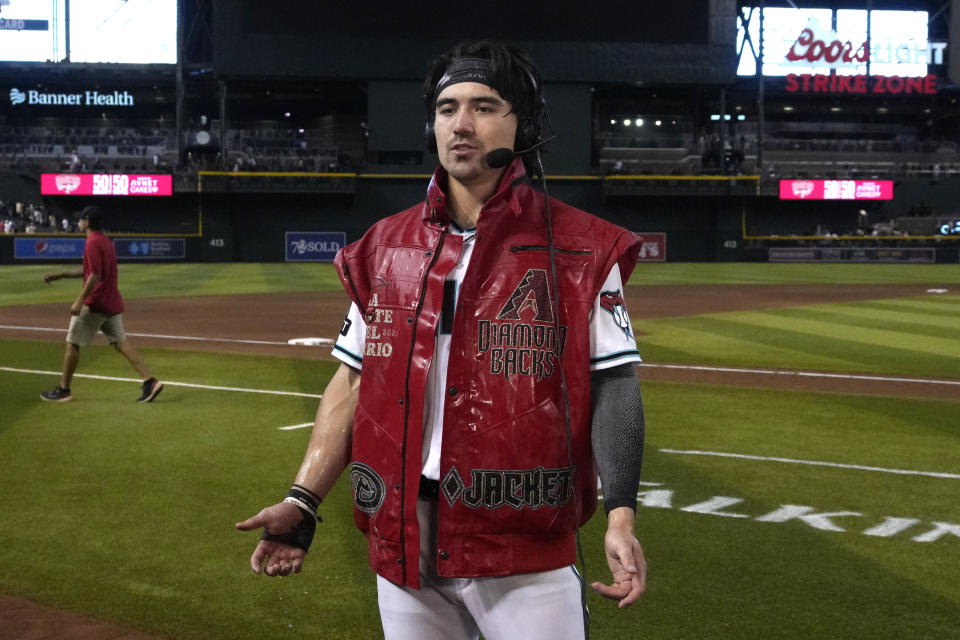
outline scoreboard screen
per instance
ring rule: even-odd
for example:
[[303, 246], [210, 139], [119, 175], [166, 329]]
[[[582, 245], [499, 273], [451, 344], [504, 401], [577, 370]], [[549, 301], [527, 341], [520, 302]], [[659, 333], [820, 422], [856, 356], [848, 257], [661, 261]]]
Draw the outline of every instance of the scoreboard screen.
[[165, 174], [41, 174], [41, 195], [121, 196], [172, 196], [172, 176]]
[[848, 180], [840, 179], [838, 180], [780, 180], [779, 187], [779, 199], [828, 200], [893, 200], [893, 180]]

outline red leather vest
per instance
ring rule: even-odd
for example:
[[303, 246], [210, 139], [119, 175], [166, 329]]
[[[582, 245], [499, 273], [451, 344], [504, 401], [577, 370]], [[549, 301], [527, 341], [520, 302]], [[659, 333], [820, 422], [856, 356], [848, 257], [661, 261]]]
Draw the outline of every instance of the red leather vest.
[[[635, 264], [639, 246], [633, 233], [551, 198], [560, 317], [554, 320], [554, 295], [548, 251], [543, 194], [528, 185], [519, 158], [507, 168], [495, 194], [485, 203], [478, 220], [475, 247], [457, 299], [446, 384], [438, 523], [438, 572], [443, 577], [493, 576], [554, 569], [575, 563], [575, 530], [592, 516], [597, 504], [596, 472], [590, 444], [590, 314], [605, 277], [616, 263], [625, 283]], [[439, 167], [428, 188], [427, 201], [376, 223], [360, 240], [344, 248], [334, 261], [348, 294], [361, 310], [368, 325], [358, 403], [354, 421], [351, 475], [357, 526], [367, 534], [371, 568], [395, 584], [418, 588], [419, 529], [416, 511], [421, 464], [425, 387], [434, 352], [445, 278], [460, 258], [461, 237], [446, 233], [446, 173]], [[561, 381], [561, 361], [570, 405], [570, 430], [566, 429]]]

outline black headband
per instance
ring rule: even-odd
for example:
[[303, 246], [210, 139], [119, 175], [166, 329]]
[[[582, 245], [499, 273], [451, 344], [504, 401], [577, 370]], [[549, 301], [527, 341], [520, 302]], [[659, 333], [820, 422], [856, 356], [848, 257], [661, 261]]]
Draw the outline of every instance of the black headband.
[[486, 85], [492, 88], [497, 89], [493, 84], [491, 64], [486, 60], [479, 58], [456, 58], [447, 68], [444, 74], [437, 83], [434, 95], [434, 101], [444, 89], [452, 85], [464, 82], [474, 82]]

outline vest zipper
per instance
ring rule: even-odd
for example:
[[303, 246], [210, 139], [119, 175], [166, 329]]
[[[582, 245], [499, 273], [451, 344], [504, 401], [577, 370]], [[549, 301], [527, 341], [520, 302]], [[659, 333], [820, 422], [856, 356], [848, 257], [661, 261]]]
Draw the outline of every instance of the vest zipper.
[[410, 377], [412, 366], [412, 358], [416, 343], [417, 321], [422, 310], [428, 278], [440, 254], [446, 233], [446, 228], [441, 230], [440, 236], [423, 278], [417, 306], [413, 317], [413, 334], [411, 338], [404, 384], [404, 407], [403, 430], [401, 449], [401, 507], [400, 511], [401, 559], [402, 581], [406, 585], [406, 580], [405, 513], [406, 491], [405, 485], [406, 479], [406, 458], [408, 427], [410, 405]]
[[[549, 247], [545, 245], [513, 245], [509, 248], [511, 253], [516, 253], [522, 251], [548, 251]], [[593, 255], [593, 250], [573, 250], [557, 248], [555, 246], [554, 251], [559, 254], [576, 255]]]

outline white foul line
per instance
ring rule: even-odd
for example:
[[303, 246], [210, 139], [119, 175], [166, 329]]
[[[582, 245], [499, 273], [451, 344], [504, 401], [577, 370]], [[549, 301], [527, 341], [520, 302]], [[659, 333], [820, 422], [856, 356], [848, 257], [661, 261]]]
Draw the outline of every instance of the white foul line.
[[658, 451], [675, 454], [723, 457], [763, 461], [770, 461], [786, 463], [828, 467], [870, 471], [904, 475], [914, 475], [939, 478], [954, 479], [960, 479], [960, 474], [896, 469], [819, 461], [805, 460], [777, 457], [771, 457], [721, 452], [693, 450], [678, 450], [666, 448], [662, 448]]
[[[293, 343], [286, 341], [273, 341], [263, 340], [219, 338], [142, 333], [125, 332], [128, 336], [174, 340], [219, 342], [248, 344], [275, 345], [289, 346]], [[0, 325], [0, 329], [5, 329], [65, 333], [65, 329], [61, 328], [32, 327], [26, 326]], [[319, 343], [333, 345], [333, 340], [314, 338]], [[318, 343], [316, 343], [307, 346], [314, 346]]]
[[858, 374], [844, 374], [787, 370], [753, 369], [729, 367], [721, 367], [697, 365], [683, 365], [643, 363], [641, 367], [733, 373], [741, 373], [771, 375], [860, 380], [883, 382], [903, 382], [929, 384], [954, 385], [960, 386], [960, 380], [927, 379], [923, 378], [894, 377]]
[[[313, 394], [298, 392], [256, 389], [198, 384], [163, 380], [165, 386], [183, 387], [209, 390], [230, 391], [273, 395], [290, 396], [321, 399], [322, 394]], [[74, 377], [112, 381], [143, 383], [139, 378], [126, 378], [85, 374], [75, 374]], [[62, 372], [56, 371], [31, 370], [6, 367], [0, 367], [0, 371], [8, 372], [59, 376]]]
[[[790, 370], [758, 369], [697, 365], [642, 363], [640, 367], [730, 373], [789, 376], [819, 378], [859, 380], [882, 382], [900, 382], [960, 386], [960, 380], [931, 379], [857, 374], [846, 374]], [[275, 341], [244, 339], [218, 338], [126, 332], [129, 336], [175, 340], [238, 343], [243, 344], [320, 346], [336, 344], [334, 340], [322, 338], [297, 338], [286, 341]], [[0, 325], [0, 329], [53, 332], [65, 332], [64, 328], [52, 328], [6, 325]]]

